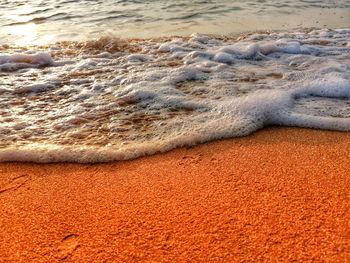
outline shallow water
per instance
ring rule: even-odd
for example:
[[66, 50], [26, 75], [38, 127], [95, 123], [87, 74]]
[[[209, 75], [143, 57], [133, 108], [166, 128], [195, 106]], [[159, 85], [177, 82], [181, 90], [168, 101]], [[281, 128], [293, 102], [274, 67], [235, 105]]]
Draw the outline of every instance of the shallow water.
[[221, 138], [243, 136], [269, 125], [293, 126], [344, 131], [350, 131], [350, 1], [277, 0], [269, 1], [218, 0], [176, 1], [111, 1], [66, 0], [52, 1], [19, 1], [0, 1], [0, 161], [71, 162], [98, 162], [127, 159]]
[[129, 37], [154, 37], [174, 35], [189, 35], [195, 32], [207, 34], [227, 34], [261, 30], [315, 27], [341, 28], [350, 26], [350, 0], [326, 0], [322, 1], [308, 0], [253, 0], [249, 1], [241, 0], [196, 0], [192, 1], [184, 0], [175, 1], [161, 0], [146, 1], [134, 0], [106, 0], [102, 1], [78, 0], [48, 0], [42, 1], [2, 0], [0, 4], [0, 43], [33, 44], [43, 44], [63, 40], [84, 40], [112, 34], [122, 38]]
[[324, 30], [259, 33], [243, 35], [238, 38], [199, 35], [195, 34], [190, 37], [169, 37], [138, 40], [126, 40], [105, 37], [95, 41], [77, 42], [64, 42], [42, 46], [23, 47], [1, 46], [0, 65], [0, 161], [25, 161], [48, 162], [56, 161], [95, 162], [128, 159], [152, 153], [166, 151], [173, 148], [222, 138], [246, 135], [268, 125], [282, 125], [346, 131], [350, 131], [350, 29]]

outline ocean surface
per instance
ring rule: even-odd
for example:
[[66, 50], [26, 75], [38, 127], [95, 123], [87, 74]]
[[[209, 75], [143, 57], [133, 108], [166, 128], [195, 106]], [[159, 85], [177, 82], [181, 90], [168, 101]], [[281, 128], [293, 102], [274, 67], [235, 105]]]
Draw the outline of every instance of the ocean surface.
[[350, 1], [175, 1], [67, 1], [0, 1], [0, 161], [69, 162], [101, 162], [129, 159], [216, 139], [243, 136], [270, 125], [294, 126], [350, 132]]
[[0, 0], [0, 44], [14, 41], [18, 44], [26, 44], [30, 43], [43, 44], [59, 40], [74, 40], [79, 41], [113, 34], [121, 38], [140, 37], [151, 37], [181, 35], [189, 35], [193, 33], [212, 34], [234, 34], [262, 30], [280, 30], [315, 27], [319, 28], [326, 27], [331, 28], [350, 27], [350, 0], [215, 0], [179, 0], [175, 1], [165, 0], [30, 0]]

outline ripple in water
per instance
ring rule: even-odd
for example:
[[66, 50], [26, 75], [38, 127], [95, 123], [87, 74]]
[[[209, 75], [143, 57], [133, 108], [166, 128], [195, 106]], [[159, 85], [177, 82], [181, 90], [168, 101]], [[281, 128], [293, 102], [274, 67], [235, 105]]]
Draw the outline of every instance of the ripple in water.
[[181, 0], [176, 2], [163, 0], [151, 1], [116, 1], [112, 0], [100, 1], [89, 1], [85, 0], [73, 1], [57, 0], [38, 1], [31, 0], [27, 1], [0, 1], [0, 43], [16, 42], [17, 44], [40, 43], [49, 43], [59, 40], [78, 40], [94, 38], [101, 35], [114, 34], [120, 37], [154, 37], [174, 35], [189, 35], [194, 32], [209, 34], [218, 34], [241, 33], [247, 31], [309, 27], [329, 27], [334, 28], [347, 27], [350, 22], [350, 2], [346, 0], [332, 1], [280, 0], [262, 1], [264, 0], [246, 1], [241, 0], [233, 1], [229, 0], [209, 1], [193, 1]]

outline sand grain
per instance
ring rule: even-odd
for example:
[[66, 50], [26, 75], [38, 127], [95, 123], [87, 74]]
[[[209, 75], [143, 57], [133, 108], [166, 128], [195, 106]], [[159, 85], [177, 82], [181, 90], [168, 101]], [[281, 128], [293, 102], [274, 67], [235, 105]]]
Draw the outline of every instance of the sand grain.
[[346, 133], [287, 128], [264, 129], [248, 137], [210, 143], [187, 149], [179, 149], [163, 154], [131, 161], [97, 165], [55, 164], [43, 165], [19, 163], [0, 163], [0, 248], [1, 262], [87, 262], [218, 262], [259, 261], [350, 262], [350, 134]]

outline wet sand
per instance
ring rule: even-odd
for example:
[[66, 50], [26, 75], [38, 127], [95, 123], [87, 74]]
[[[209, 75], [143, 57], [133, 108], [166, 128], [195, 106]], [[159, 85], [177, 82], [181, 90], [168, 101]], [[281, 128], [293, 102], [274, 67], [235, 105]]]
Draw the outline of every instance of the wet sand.
[[132, 161], [93, 165], [4, 163], [0, 165], [0, 262], [55, 262], [62, 260], [69, 262], [246, 262], [274, 261], [285, 262], [294, 260], [302, 262], [350, 262], [350, 133], [333, 132], [291, 128], [269, 128], [247, 137], [219, 141], [190, 148], [177, 149], [168, 153], [147, 157]]

